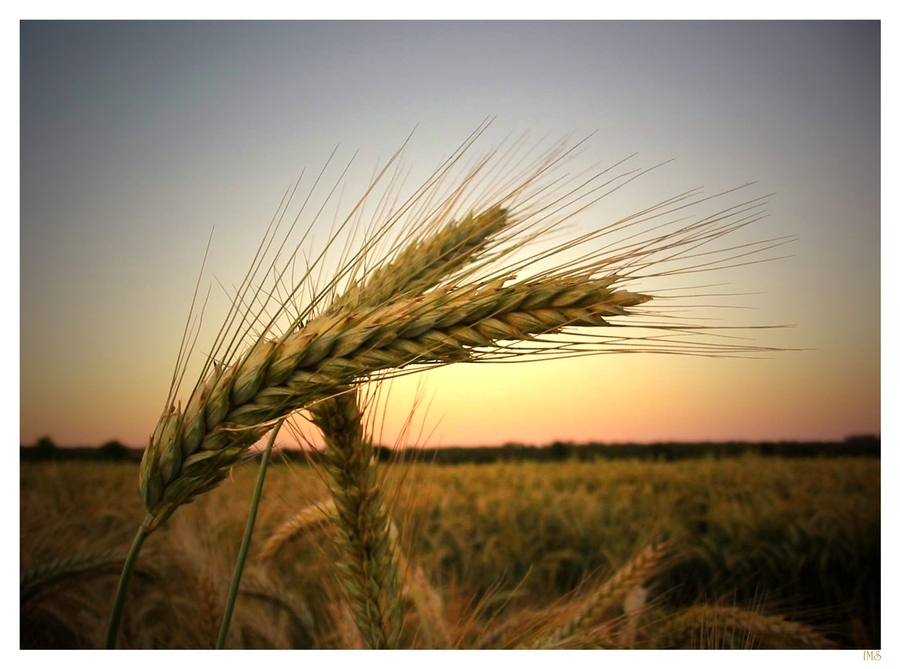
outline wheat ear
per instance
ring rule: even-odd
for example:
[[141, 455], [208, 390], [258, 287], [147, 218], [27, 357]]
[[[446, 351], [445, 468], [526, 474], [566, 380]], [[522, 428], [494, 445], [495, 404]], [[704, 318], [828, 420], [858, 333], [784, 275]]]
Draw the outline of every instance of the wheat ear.
[[[421, 629], [430, 648], [446, 648], [450, 638], [450, 632], [443, 611], [443, 601], [441, 596], [432, 586], [421, 567], [410, 564], [401, 551], [396, 541], [396, 527], [391, 520], [391, 539], [397, 551], [398, 572], [402, 577], [401, 596], [417, 611]], [[320, 503], [309, 505], [281, 523], [269, 536], [258, 557], [262, 561], [270, 561], [291, 541], [308, 533], [324, 527], [333, 527], [336, 511], [334, 499], [329, 499]]]
[[617, 277], [591, 279], [581, 276], [562, 276], [504, 286], [502, 280], [481, 283], [471, 287], [441, 289], [385, 306], [342, 311], [320, 317], [276, 340], [261, 339], [240, 361], [229, 367], [216, 369], [194, 395], [183, 413], [174, 406], [161, 420], [142, 461], [140, 487], [149, 514], [145, 522], [148, 533], [165, 521], [177, 507], [218, 484], [236, 461], [283, 416], [340, 392], [344, 387], [384, 370], [397, 370], [413, 364], [436, 364], [484, 359], [494, 354], [513, 355], [517, 352], [499, 348], [501, 342], [532, 341], [538, 336], [558, 333], [568, 327], [608, 326], [607, 317], [628, 314], [626, 310], [651, 298], [612, 287]]
[[336, 510], [336, 521], [341, 559], [336, 566], [341, 578], [341, 583], [358, 627], [369, 648], [376, 649], [397, 649], [402, 625], [402, 606], [400, 598], [400, 579], [397, 559], [398, 551], [391, 536], [390, 521], [386, 513], [376, 471], [370, 464], [374, 454], [371, 442], [364, 433], [361, 410], [355, 389], [310, 407], [313, 423], [320, 429], [326, 444], [324, 464]]
[[20, 578], [20, 604], [23, 604], [41, 590], [61, 580], [91, 572], [114, 574], [120, 572], [127, 555], [116, 549], [110, 549], [101, 551], [80, 553], [61, 559], [42, 564], [23, 573]]
[[836, 644], [808, 625], [786, 620], [783, 616], [763, 614], [752, 610], [731, 606], [707, 605], [696, 605], [678, 612], [660, 629], [660, 636], [669, 635], [684, 636], [687, 631], [700, 630], [709, 636], [711, 630], [737, 632], [743, 632], [747, 637], [746, 642], [755, 642], [771, 649], [836, 649]]
[[270, 561], [278, 554], [285, 545], [294, 539], [333, 521], [336, 510], [334, 500], [330, 499], [318, 504], [313, 504], [305, 507], [283, 522], [270, 534], [257, 558], [262, 561]]
[[[388, 213], [361, 251], [341, 265], [324, 290], [312, 290], [307, 306], [300, 308], [296, 298], [307, 290], [325, 254], [321, 254], [293, 286], [273, 264], [258, 287], [254, 283], [274, 238], [267, 233], [198, 382], [183, 408], [175, 399], [190, 355], [190, 337], [187, 332], [164, 411], [146, 449], [141, 467], [140, 490], [146, 507], [145, 532], [152, 532], [179, 506], [219, 484], [228, 471], [277, 420], [335, 394], [341, 387], [366, 381], [374, 374], [428, 364], [561, 354], [651, 351], [698, 355], [724, 355], [760, 350], [742, 345], [701, 345], [677, 340], [678, 335], [692, 332], [690, 325], [670, 320], [669, 324], [634, 323], [664, 331], [641, 342], [627, 335], [569, 339], [570, 346], [510, 348], [502, 343], [530, 342], [536, 337], [555, 333], [579, 334], [569, 328], [600, 326], [650, 298], [623, 289], [626, 281], [729, 268], [785, 242], [770, 240], [707, 251], [702, 248], [759, 219], [763, 199], [751, 200], [691, 223], [683, 223], [682, 211], [711, 200], [689, 190], [632, 215], [512, 262], [506, 257], [648, 170], [635, 170], [607, 178], [604, 172], [586, 178], [562, 176], [544, 184], [568, 152], [561, 144], [521, 170], [513, 163], [514, 149], [494, 169], [505, 173], [481, 182], [493, 154], [479, 164], [445, 197], [442, 181], [471, 142], [467, 143], [402, 206], [384, 205]], [[571, 252], [617, 232], [625, 238], [572, 257]], [[399, 229], [400, 234], [389, 253], [373, 260], [378, 245]], [[477, 212], [453, 222], [456, 211], [465, 208]], [[564, 254], [568, 260], [548, 269], [547, 262]], [[520, 273], [531, 273], [528, 280], [508, 285]], [[360, 216], [370, 188], [353, 211]], [[470, 190], [485, 187], [476, 198]], [[249, 347], [239, 356], [242, 341]]]
[[532, 647], [544, 649], [561, 647], [574, 640], [582, 633], [593, 628], [612, 607], [620, 605], [629, 594], [657, 573], [667, 552], [667, 544], [648, 545], [600, 586], [591, 592], [563, 622], [533, 643]]
[[[391, 260], [350, 285], [344, 294], [330, 306], [333, 315], [343, 308], [375, 307], [401, 295], [417, 295], [471, 264], [488, 250], [491, 239], [509, 226], [508, 212], [500, 207], [493, 207], [478, 216], [470, 215], [458, 222], [454, 221], [421, 239], [414, 239]], [[141, 491], [149, 512], [153, 514], [152, 505], [160, 501], [159, 489], [167, 477], [171, 478], [198, 447], [204, 448], [201, 433], [206, 412], [203, 403], [219, 385], [223, 385], [216, 407], [229, 400], [226, 380], [233, 381], [229, 375], [229, 371], [216, 367], [210, 380], [192, 397], [189, 409], [195, 409], [188, 426], [194, 427], [184, 442], [179, 444], [179, 431], [183, 431], [182, 419], [173, 408], [162, 419], [144, 455], [141, 471]], [[171, 504], [150, 522], [158, 524], [180, 504], [216, 485], [226, 467], [241, 457], [248, 439], [251, 443], [256, 439], [250, 435], [242, 445], [225, 448], [212, 448], [206, 443], [205, 450], [219, 453], [202, 466], [206, 476], [202, 473], [186, 483], [186, 491], [170, 490]], [[156, 447], [159, 442], [166, 444], [165, 449]]]
[[402, 297], [417, 296], [454, 276], [458, 280], [471, 273], [478, 262], [490, 249], [496, 237], [511, 226], [508, 210], [495, 205], [478, 215], [470, 214], [458, 221], [452, 221], [443, 227], [408, 242], [395, 256], [354, 281], [331, 306], [331, 312], [345, 307], [378, 306]]

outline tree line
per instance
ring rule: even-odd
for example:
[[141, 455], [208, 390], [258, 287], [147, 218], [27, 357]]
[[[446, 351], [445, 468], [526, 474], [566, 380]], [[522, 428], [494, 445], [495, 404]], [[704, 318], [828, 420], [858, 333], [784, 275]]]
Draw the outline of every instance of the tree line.
[[[376, 457], [381, 461], [402, 460], [441, 464], [489, 463], [517, 461], [551, 462], [572, 460], [589, 461], [601, 459], [631, 459], [665, 461], [709, 457], [717, 458], [742, 456], [747, 454], [787, 457], [880, 457], [880, 435], [849, 436], [842, 441], [803, 442], [791, 441], [769, 442], [674, 442], [608, 444], [597, 442], [581, 443], [558, 441], [542, 446], [508, 443], [501, 446], [418, 448], [396, 450], [381, 446], [375, 448]], [[144, 448], [131, 448], [114, 439], [98, 447], [59, 447], [48, 437], [42, 437], [33, 445], [20, 447], [20, 461], [76, 460], [140, 461]], [[317, 453], [306, 450], [281, 448], [278, 461], [306, 462], [317, 459]]]

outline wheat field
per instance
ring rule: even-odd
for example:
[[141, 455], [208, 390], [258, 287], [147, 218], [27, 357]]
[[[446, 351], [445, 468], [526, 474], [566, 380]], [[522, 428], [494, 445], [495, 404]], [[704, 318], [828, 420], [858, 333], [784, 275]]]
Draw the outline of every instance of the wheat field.
[[[880, 462], [869, 458], [781, 460], [757, 457], [665, 463], [617, 461], [440, 466], [393, 464], [385, 489], [403, 553], [401, 646], [425, 648], [530, 648], [576, 617], [584, 603], [600, 594], [596, 619], [559, 647], [668, 648], [877, 648], [880, 644], [880, 505]], [[102, 645], [115, 587], [134, 527], [145, 514], [135, 491], [135, 463], [23, 463], [21, 481], [21, 643], [23, 648], [96, 648]], [[309, 466], [289, 462], [270, 469], [227, 648], [343, 648], [364, 646], [341, 592], [335, 529], [327, 523], [327, 482]], [[141, 555], [122, 627], [121, 648], [211, 648], [214, 644], [257, 468], [249, 463], [238, 467], [220, 487], [180, 510]], [[665, 539], [669, 555], [661, 565], [633, 576], [624, 593], [612, 593], [611, 577], [639, 560], [645, 548]], [[297, 514], [316, 506], [324, 509], [305, 524], [296, 522]]]

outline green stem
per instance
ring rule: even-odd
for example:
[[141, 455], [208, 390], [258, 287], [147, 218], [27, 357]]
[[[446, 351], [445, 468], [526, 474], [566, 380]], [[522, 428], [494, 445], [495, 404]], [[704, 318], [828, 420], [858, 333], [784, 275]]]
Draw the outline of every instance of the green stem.
[[253, 495], [245, 529], [228, 596], [216, 648], [223, 649], [225, 644], [239, 588], [244, 565], [246, 560], [255, 523], [260, 499], [270, 455], [278, 432], [285, 419], [283, 418], [277, 422], [272, 431], [262, 458]]
[[108, 629], [105, 647], [107, 649], [115, 649], [123, 613], [125, 599], [135, 564], [143, 543], [149, 533], [147, 527], [148, 517], [139, 528], [127, 556], [120, 579], [114, 602]]

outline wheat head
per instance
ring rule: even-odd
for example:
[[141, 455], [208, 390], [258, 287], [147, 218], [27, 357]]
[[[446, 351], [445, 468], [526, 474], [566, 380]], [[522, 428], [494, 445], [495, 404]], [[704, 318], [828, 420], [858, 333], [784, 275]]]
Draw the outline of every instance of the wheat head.
[[564, 647], [578, 640], [580, 636], [592, 631], [612, 607], [620, 606], [631, 593], [660, 571], [669, 548], [664, 542], [646, 547], [579, 603], [577, 607], [551, 631], [546, 633], [532, 644], [532, 648], [557, 648]]
[[364, 432], [361, 409], [355, 390], [314, 405], [310, 409], [314, 423], [321, 431], [326, 443], [324, 461], [335, 506], [341, 558], [336, 566], [353, 615], [369, 649], [397, 648], [402, 625], [402, 606], [400, 600], [400, 575], [397, 557], [399, 552], [394, 541], [376, 470], [370, 465], [373, 455], [372, 444]]
[[809, 625], [786, 620], [783, 616], [765, 614], [741, 607], [717, 605], [695, 605], [678, 612], [661, 628], [660, 633], [681, 636], [691, 632], [699, 632], [701, 636], [701, 643], [716, 643], [722, 639], [722, 635], [740, 633], [744, 635], [743, 644], [757, 644], [770, 649], [828, 649], [837, 648], [836, 644]]
[[150, 516], [147, 529], [153, 530], [179, 506], [216, 485], [227, 475], [227, 471], [279, 418], [341, 392], [346, 385], [369, 379], [376, 372], [401, 369], [411, 365], [438, 364], [485, 359], [493, 355], [511, 354], [509, 349], [500, 349], [501, 342], [526, 342], [573, 327], [607, 327], [607, 317], [626, 315], [628, 308], [648, 301], [649, 297], [614, 288], [615, 277], [594, 280], [581, 277], [557, 277], [549, 280], [504, 285], [503, 280], [462, 288], [447, 288], [384, 306], [336, 312], [322, 317], [277, 340], [262, 339], [237, 364], [215, 370], [183, 410], [173, 407], [162, 418], [141, 462], [141, 491]]
[[283, 522], [270, 534], [258, 556], [260, 561], [270, 561], [281, 551], [284, 546], [294, 539], [330, 523], [336, 513], [335, 503], [332, 498], [319, 504], [308, 505]]
[[[166, 406], [143, 456], [139, 489], [148, 513], [142, 526], [148, 534], [162, 524], [179, 506], [218, 485], [230, 469], [279, 420], [374, 378], [453, 363], [641, 350], [696, 354], [731, 354], [758, 349], [741, 345], [681, 343], [670, 338], [686, 328], [681, 323], [657, 323], [663, 334], [639, 344], [607, 327], [652, 297], [626, 288], [635, 278], [664, 277], [683, 271], [709, 271], [776, 246], [782, 242], [740, 245], [711, 252], [698, 250], [759, 219], [760, 200], [751, 200], [695, 222], [659, 221], [708, 200], [689, 191], [609, 225], [514, 261], [518, 249], [540, 239], [586, 205], [584, 199], [599, 199], [637, 176], [627, 172], [596, 186], [597, 174], [572, 187], [564, 178], [546, 185], [561, 156], [552, 152], [522, 170], [511, 170], [511, 177], [485, 181], [481, 198], [467, 199], [486, 163], [481, 163], [442, 199], [437, 194], [442, 179], [432, 179], [375, 233], [359, 254], [348, 259], [322, 289], [314, 290], [306, 306], [297, 308], [297, 295], [312, 279], [312, 268], [285, 294], [252, 286], [253, 269], [234, 301], [233, 314], [246, 313], [226, 322], [200, 379], [183, 407], [175, 398], [185, 366], [180, 361]], [[403, 233], [382, 258], [372, 255], [391, 225]], [[591, 248], [574, 259], [568, 256], [617, 231], [627, 235], [622, 243]], [[610, 335], [585, 339], [578, 336], [584, 328], [606, 328]], [[409, 211], [424, 222], [398, 224]], [[275, 324], [296, 307], [298, 314], [280, 327]], [[289, 280], [274, 269], [270, 273], [282, 287]], [[250, 339], [243, 353], [237, 343]]]

